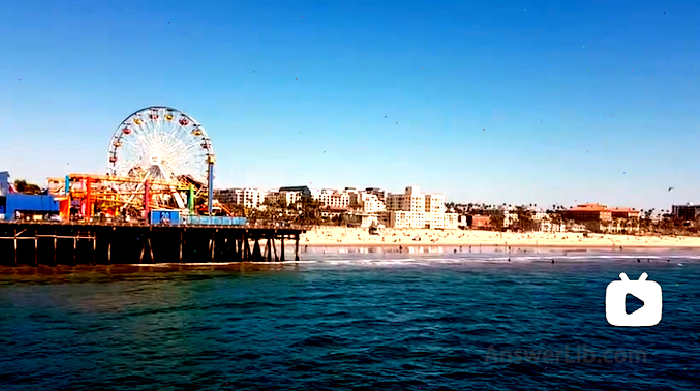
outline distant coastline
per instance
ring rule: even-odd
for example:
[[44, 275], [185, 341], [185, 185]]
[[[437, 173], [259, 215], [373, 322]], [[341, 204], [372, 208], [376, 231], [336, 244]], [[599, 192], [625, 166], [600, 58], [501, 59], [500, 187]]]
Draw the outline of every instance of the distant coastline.
[[580, 233], [555, 233], [535, 232], [523, 233], [484, 231], [447, 230], [443, 231], [411, 229], [401, 230], [386, 230], [377, 235], [370, 235], [367, 229], [355, 229], [335, 227], [323, 227], [309, 230], [301, 236], [300, 247], [398, 247], [461, 247], [464, 252], [470, 247], [492, 247], [515, 253], [517, 248], [575, 247], [580, 248], [609, 248], [615, 250], [627, 248], [673, 248], [700, 249], [700, 237], [651, 235], [630, 235], [590, 234], [586, 236]]

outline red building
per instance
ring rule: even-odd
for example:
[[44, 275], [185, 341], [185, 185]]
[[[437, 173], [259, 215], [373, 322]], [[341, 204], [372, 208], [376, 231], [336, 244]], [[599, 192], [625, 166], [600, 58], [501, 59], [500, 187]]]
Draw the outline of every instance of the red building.
[[608, 208], [607, 206], [596, 203], [585, 203], [564, 211], [563, 216], [566, 220], [571, 220], [576, 224], [580, 224], [585, 226], [589, 229], [595, 231], [602, 231], [603, 229], [619, 231], [622, 229], [620, 224], [612, 224], [614, 219], [619, 222], [619, 219], [625, 219], [629, 220], [640, 216], [640, 211], [632, 208]]

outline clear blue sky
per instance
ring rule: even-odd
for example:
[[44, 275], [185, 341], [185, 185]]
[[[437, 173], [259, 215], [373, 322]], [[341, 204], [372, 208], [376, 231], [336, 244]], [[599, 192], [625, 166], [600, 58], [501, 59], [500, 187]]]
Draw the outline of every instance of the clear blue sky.
[[133, 1], [47, 1], [0, 1], [0, 114], [2, 119], [0, 169], [8, 169], [14, 179], [23, 178], [43, 183], [48, 176], [63, 176], [67, 171], [105, 173], [109, 140], [119, 123], [133, 111], [156, 104], [185, 110], [204, 125], [213, 141], [217, 156], [216, 186], [254, 186], [265, 188], [286, 185], [382, 187], [398, 193], [408, 184], [420, 184], [426, 192], [444, 193], [449, 200], [466, 202], [564, 204], [599, 201], [614, 206], [670, 208], [670, 204], [700, 200], [700, 16], [698, 1], [559, 1], [407, 2], [349, 1], [317, 2]]

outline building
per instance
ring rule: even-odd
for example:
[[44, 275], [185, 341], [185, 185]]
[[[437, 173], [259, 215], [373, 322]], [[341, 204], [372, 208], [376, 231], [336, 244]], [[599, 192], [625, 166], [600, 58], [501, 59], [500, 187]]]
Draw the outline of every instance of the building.
[[396, 228], [425, 228], [425, 195], [420, 193], [420, 186], [406, 186], [404, 194], [388, 194], [386, 198], [386, 209], [391, 212], [390, 217], [389, 226]]
[[425, 213], [421, 212], [413, 212], [397, 210], [398, 211], [391, 211], [390, 214], [389, 226], [399, 229], [406, 228], [425, 228]]
[[508, 208], [509, 209], [504, 209], [503, 214], [503, 228], [510, 228], [516, 225], [519, 221], [518, 214], [514, 212]]
[[470, 229], [486, 229], [490, 228], [490, 215], [483, 215], [478, 214], [474, 215], [467, 215], [467, 224]]
[[59, 206], [59, 202], [53, 196], [45, 195], [32, 195], [17, 193], [10, 193], [0, 197], [0, 221], [33, 220], [48, 220], [54, 217], [58, 217], [60, 211]]
[[265, 201], [267, 193], [256, 188], [229, 188], [225, 189], [214, 189], [214, 198], [217, 200], [229, 209], [236, 205], [242, 206], [246, 208], [258, 208]]
[[684, 221], [696, 221], [698, 216], [700, 216], [700, 205], [694, 205], [693, 203], [689, 203], [686, 205], [673, 205], [671, 214], [675, 217]]
[[11, 191], [10, 177], [9, 172], [3, 171], [5, 172], [0, 172], [0, 196], [8, 195]]
[[366, 213], [375, 213], [386, 210], [386, 205], [379, 199], [377, 195], [373, 194], [365, 193], [358, 193], [358, 201], [356, 207], [359, 210]]
[[10, 183], [10, 176], [8, 172], [0, 172], [0, 220], [10, 221], [31, 219], [32, 220], [46, 220], [59, 215], [60, 208], [59, 202], [53, 196], [45, 195], [32, 195], [15, 193]]
[[606, 232], [635, 231], [639, 229], [638, 219], [640, 214], [639, 210], [627, 208], [608, 208], [607, 206], [596, 203], [588, 203], [586, 204], [581, 204], [573, 208], [563, 211], [563, 217], [576, 225], [583, 226], [587, 229], [596, 232]]
[[440, 228], [442, 229], [446, 228], [446, 215], [445, 196], [436, 194], [425, 194], [425, 202], [426, 224], [430, 229]]
[[311, 198], [316, 201], [320, 203], [320, 205], [332, 208], [342, 208], [347, 209], [350, 205], [350, 194], [343, 192], [339, 192], [335, 190], [331, 189], [322, 189], [311, 192]]
[[445, 215], [444, 222], [444, 228], [447, 229], [458, 229], [459, 227], [459, 222], [458, 218], [460, 214], [456, 213], [449, 212], [444, 214]]
[[365, 193], [372, 194], [376, 195], [379, 200], [383, 203], [386, 203], [386, 192], [381, 190], [379, 187], [366, 187], [365, 189]]
[[611, 213], [612, 218], [622, 218], [626, 219], [639, 218], [640, 216], [640, 211], [633, 208], [620, 208], [617, 207], [609, 209]]
[[578, 223], [593, 222], [593, 223], [610, 222], [612, 219], [612, 213], [608, 210], [607, 206], [596, 203], [589, 203], [585, 204], [581, 204], [575, 207], [563, 211], [563, 215], [565, 219], [573, 220]]
[[457, 229], [458, 224], [457, 213], [450, 213], [446, 223], [446, 217], [445, 196], [438, 194], [425, 194], [421, 193], [420, 186], [415, 185], [411, 186], [407, 186], [403, 194], [388, 194], [386, 197], [386, 209], [389, 213], [389, 225], [395, 228], [404, 228]]
[[458, 218], [458, 227], [464, 229], [469, 227], [468, 216], [469, 215], [459, 215]]
[[420, 186], [406, 186], [404, 194], [389, 194], [387, 197], [386, 206], [387, 210], [392, 211], [423, 212], [425, 211], [425, 195], [420, 193]]
[[284, 192], [288, 192], [301, 193], [303, 198], [310, 198], [311, 196], [311, 191], [308, 186], [303, 185], [301, 186], [286, 186], [280, 187], [278, 191], [281, 193]]
[[267, 203], [272, 204], [284, 203], [284, 205], [289, 205], [294, 204], [301, 201], [304, 197], [302, 192], [290, 191], [282, 191], [278, 192], [271, 192], [266, 194], [266, 199]]

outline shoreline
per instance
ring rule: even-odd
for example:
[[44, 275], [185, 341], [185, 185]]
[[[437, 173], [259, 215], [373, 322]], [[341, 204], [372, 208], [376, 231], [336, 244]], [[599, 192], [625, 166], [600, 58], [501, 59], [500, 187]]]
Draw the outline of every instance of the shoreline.
[[299, 248], [310, 247], [393, 247], [485, 247], [512, 250], [516, 248], [608, 248], [616, 250], [627, 248], [639, 248], [700, 249], [700, 237], [652, 235], [624, 235], [598, 234], [564, 233], [535, 232], [523, 233], [485, 231], [409, 229], [395, 230], [390, 229], [381, 231], [379, 235], [372, 235], [365, 229], [334, 227], [325, 227], [310, 230], [300, 236]]
[[[504, 248], [508, 246], [489, 243], [473, 243], [469, 244], [459, 243], [432, 243], [428, 244], [388, 243], [352, 243], [318, 243], [314, 244], [310, 243], [304, 244], [300, 244], [300, 249], [304, 246], [309, 248], [338, 247], [356, 248], [361, 247], [408, 247], [475, 247]], [[598, 249], [603, 248], [611, 248], [619, 251], [619, 245], [591, 244], [571, 243], [551, 244], [524, 244], [510, 245], [511, 247], [526, 248], [594, 248]], [[646, 248], [663, 249], [661, 248], [676, 249], [696, 249], [700, 250], [700, 244], [695, 244], [689, 245], [683, 244], [679, 245], [661, 244], [649, 244], [645, 245], [636, 244], [621, 246], [623, 249], [628, 248], [642, 249]], [[293, 245], [285, 245], [287, 247]]]

